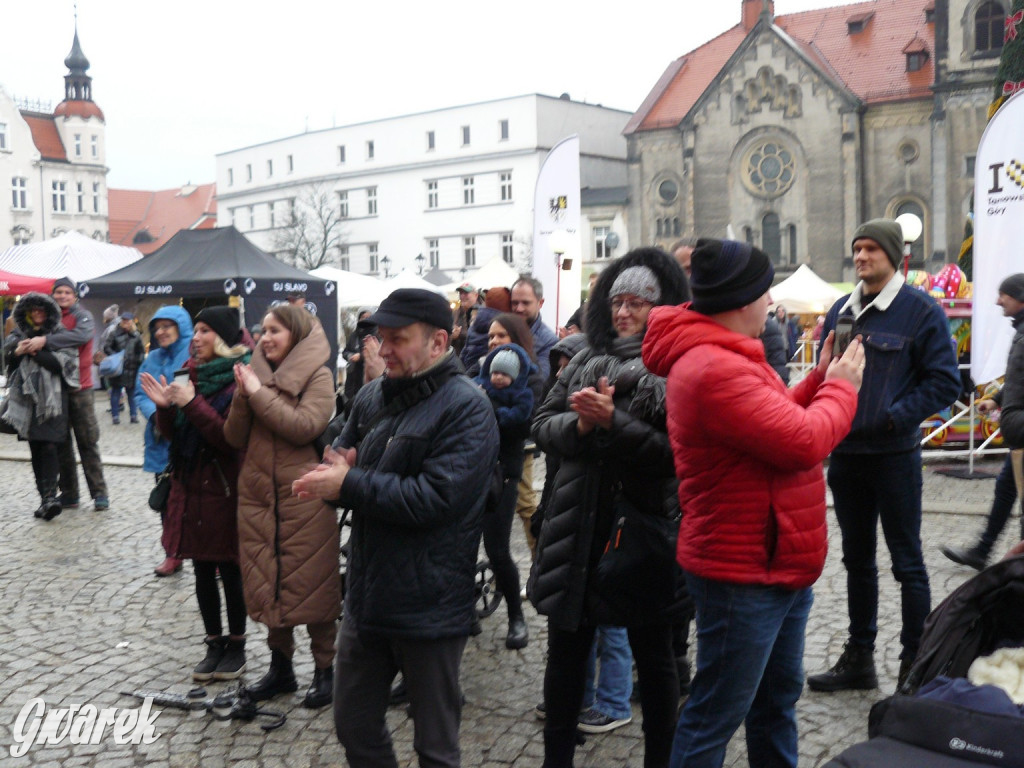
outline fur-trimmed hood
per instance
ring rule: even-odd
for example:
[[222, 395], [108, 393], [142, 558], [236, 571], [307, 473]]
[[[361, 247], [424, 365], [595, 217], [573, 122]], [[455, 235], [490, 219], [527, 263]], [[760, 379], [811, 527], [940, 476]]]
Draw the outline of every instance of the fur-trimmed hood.
[[[30, 292], [22, 296], [13, 309], [13, 318], [18, 328], [26, 338], [43, 334], [51, 334], [61, 326], [61, 310], [54, 300], [48, 295], [37, 292]], [[27, 316], [30, 311], [41, 306], [46, 312], [46, 319], [39, 329], [32, 325]]]
[[635, 266], [645, 266], [651, 269], [657, 277], [661, 293], [658, 305], [676, 305], [690, 300], [691, 294], [688, 279], [679, 264], [661, 249], [650, 247], [641, 247], [633, 250], [613, 262], [601, 274], [589, 298], [585, 322], [586, 336], [590, 347], [598, 353], [607, 353], [617, 334], [612, 319], [609, 291], [619, 274], [625, 269]]

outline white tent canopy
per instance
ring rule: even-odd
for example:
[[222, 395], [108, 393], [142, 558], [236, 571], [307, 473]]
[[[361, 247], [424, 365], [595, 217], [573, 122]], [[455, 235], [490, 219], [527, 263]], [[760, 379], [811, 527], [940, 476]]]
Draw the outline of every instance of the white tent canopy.
[[0, 268], [19, 274], [50, 278], [69, 277], [78, 282], [102, 276], [136, 262], [144, 256], [136, 249], [98, 241], [74, 231], [70, 231], [50, 240], [11, 247], [0, 254]]
[[500, 256], [495, 256], [478, 269], [467, 273], [466, 277], [443, 287], [450, 293], [454, 291], [465, 282], [469, 283], [479, 289], [485, 290], [497, 286], [502, 286], [510, 288], [519, 277], [519, 273]]
[[381, 280], [372, 276], [364, 275], [340, 269], [330, 266], [323, 266], [309, 272], [314, 276], [334, 281], [337, 286], [338, 295], [337, 300], [339, 308], [365, 306], [376, 306], [387, 296], [391, 289]]
[[844, 294], [840, 291], [816, 275], [808, 265], [802, 264], [792, 275], [770, 289], [773, 306], [783, 305], [790, 314], [823, 314]]
[[387, 289], [385, 295], [389, 294], [393, 291], [400, 288], [419, 288], [430, 291], [447, 298], [447, 293], [443, 287], [434, 285], [406, 269], [402, 269], [399, 273], [384, 280], [383, 283]]

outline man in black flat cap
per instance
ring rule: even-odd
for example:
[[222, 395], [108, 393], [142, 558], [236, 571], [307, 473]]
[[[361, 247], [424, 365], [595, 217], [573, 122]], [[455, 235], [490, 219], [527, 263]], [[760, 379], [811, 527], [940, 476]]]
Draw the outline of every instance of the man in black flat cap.
[[879, 521], [892, 559], [892, 572], [901, 587], [902, 619], [899, 685], [904, 681], [918, 650], [924, 621], [930, 611], [930, 588], [920, 540], [922, 475], [920, 427], [922, 420], [950, 405], [960, 393], [960, 377], [948, 322], [938, 303], [925, 293], [906, 285], [900, 270], [904, 237], [899, 223], [891, 219], [873, 219], [857, 227], [852, 238], [853, 265], [860, 281], [852, 293], [836, 302], [827, 315], [822, 332], [822, 341], [842, 323], [838, 337], [862, 337], [866, 356], [866, 367], [851, 432], [834, 450], [828, 467], [828, 482], [833, 494], [835, 511], [842, 535], [843, 561], [847, 574], [849, 633], [843, 652], [833, 667], [806, 680], [815, 692], [878, 687], [873, 655], [877, 627], [878, 579], [876, 544]]
[[460, 765], [459, 732], [462, 705], [458, 679], [462, 654], [475, 618], [475, 574], [484, 505], [498, 450], [497, 424], [488, 398], [461, 373], [463, 368], [449, 346], [453, 318], [446, 299], [423, 289], [397, 289], [365, 320], [378, 326], [386, 374], [367, 383], [357, 395], [343, 431], [321, 465], [293, 483], [294, 493], [316, 496], [353, 510], [344, 617], [338, 636], [334, 689], [334, 714], [337, 734], [351, 765], [395, 765], [395, 757], [385, 718], [393, 679], [402, 669], [415, 727], [414, 746], [422, 765], [455, 767]]

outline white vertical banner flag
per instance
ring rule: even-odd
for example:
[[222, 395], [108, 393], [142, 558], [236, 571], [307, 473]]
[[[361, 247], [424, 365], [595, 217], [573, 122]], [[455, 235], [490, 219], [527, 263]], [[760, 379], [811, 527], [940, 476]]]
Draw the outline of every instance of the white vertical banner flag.
[[[542, 321], [554, 330], [563, 325], [580, 304], [581, 282], [580, 182], [579, 137], [575, 134], [558, 142], [550, 151], [541, 166], [535, 190], [533, 250], [533, 276], [543, 284], [545, 301], [541, 311]], [[556, 249], [564, 252], [556, 255]]]
[[989, 382], [1003, 374], [1014, 331], [1009, 321], [995, 304], [999, 285], [1009, 275], [1024, 271], [1024, 92], [1019, 92], [1004, 103], [988, 123], [978, 148], [975, 170], [973, 268], [973, 301], [971, 335], [971, 375], [978, 384]]

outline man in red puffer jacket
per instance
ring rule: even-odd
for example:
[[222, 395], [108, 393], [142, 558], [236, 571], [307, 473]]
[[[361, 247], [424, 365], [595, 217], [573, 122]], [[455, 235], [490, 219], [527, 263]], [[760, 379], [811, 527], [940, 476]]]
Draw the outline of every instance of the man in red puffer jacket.
[[672, 766], [722, 766], [728, 741], [745, 719], [750, 765], [797, 765], [795, 706], [802, 690], [804, 631], [812, 599], [811, 587], [822, 571], [826, 553], [825, 486], [821, 462], [848, 432], [854, 415], [865, 358], [857, 339], [841, 358], [832, 359], [832, 340], [828, 340], [819, 365], [798, 385], [789, 391], [768, 363], [759, 337], [764, 328], [774, 270], [767, 255], [746, 243], [701, 239], [691, 257], [693, 304], [653, 309], [643, 347], [643, 362], [653, 374], [667, 377], [667, 418], [683, 513], [676, 553], [697, 608], [698, 667], [673, 743]]

